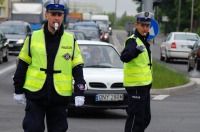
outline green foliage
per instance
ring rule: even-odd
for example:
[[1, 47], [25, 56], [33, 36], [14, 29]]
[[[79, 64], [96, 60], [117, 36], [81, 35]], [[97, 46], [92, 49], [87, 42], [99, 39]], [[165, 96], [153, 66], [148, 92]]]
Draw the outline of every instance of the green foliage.
[[127, 14], [125, 11], [124, 13], [120, 19], [115, 20], [115, 13], [107, 13], [108, 17], [109, 15], [109, 21], [110, 19], [113, 28], [116, 29], [123, 29], [124, 31], [125, 24], [127, 21], [131, 21], [135, 22], [135, 17], [133, 16], [127, 16]]
[[[157, 17], [156, 15], [157, 20], [159, 23], [163, 23], [162, 20], [162, 16], [168, 16], [169, 20], [169, 21], [167, 24], [167, 31], [168, 33], [172, 31], [176, 31], [177, 30], [178, 22], [178, 16], [179, 4], [179, 0], [163, 0], [163, 3], [156, 8], [158, 10], [156, 11]], [[181, 5], [180, 18], [180, 22], [179, 31], [183, 31], [189, 29], [190, 29], [191, 21], [191, 14], [192, 0], [181, 0]], [[200, 7], [200, 2], [196, 0], [194, 2], [193, 23], [193, 32], [196, 32], [198, 28], [199, 26], [200, 28], [200, 22], [199, 24], [200, 18], [200, 11], [199, 13]], [[161, 26], [161, 28], [164, 28], [164, 26]]]
[[160, 89], [172, 87], [183, 85], [188, 83], [189, 81], [189, 80], [186, 75], [185, 75], [181, 73], [179, 73], [171, 69], [170, 69], [163, 65], [158, 63], [155, 61], [153, 61], [153, 84], [152, 88], [156, 89]]
[[126, 22], [128, 21], [132, 21], [135, 22], [135, 18], [132, 16], [128, 16], [124, 15], [121, 17], [122, 18], [118, 20], [117, 23], [118, 26], [123, 26], [124, 27]]
[[198, 27], [197, 32], [197, 33], [200, 37], [200, 27]]
[[0, 4], [3, 4], [4, 2], [4, 0], [0, 0]]

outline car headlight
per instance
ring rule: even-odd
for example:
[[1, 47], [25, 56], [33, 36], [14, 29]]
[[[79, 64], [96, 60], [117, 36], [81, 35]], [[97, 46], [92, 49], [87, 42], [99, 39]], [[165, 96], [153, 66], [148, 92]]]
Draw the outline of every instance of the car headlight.
[[17, 41], [16, 44], [24, 44], [24, 39], [21, 39]]

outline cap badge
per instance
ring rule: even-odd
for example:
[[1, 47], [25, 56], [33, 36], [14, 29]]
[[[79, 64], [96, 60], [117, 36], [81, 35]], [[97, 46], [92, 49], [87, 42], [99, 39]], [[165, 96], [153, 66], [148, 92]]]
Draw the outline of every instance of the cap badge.
[[54, 0], [55, 5], [56, 4], [59, 4], [59, 0]]
[[146, 19], [149, 15], [149, 12], [145, 12], [144, 15]]

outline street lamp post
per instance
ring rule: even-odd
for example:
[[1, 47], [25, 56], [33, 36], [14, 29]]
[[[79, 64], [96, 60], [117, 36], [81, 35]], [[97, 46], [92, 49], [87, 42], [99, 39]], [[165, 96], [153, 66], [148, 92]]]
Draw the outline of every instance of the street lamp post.
[[116, 24], [117, 18], [117, 0], [115, 0], [115, 19], [114, 26]]
[[193, 16], [194, 4], [194, 0], [192, 0], [191, 13], [191, 19], [190, 32], [194, 31], [193, 30]]

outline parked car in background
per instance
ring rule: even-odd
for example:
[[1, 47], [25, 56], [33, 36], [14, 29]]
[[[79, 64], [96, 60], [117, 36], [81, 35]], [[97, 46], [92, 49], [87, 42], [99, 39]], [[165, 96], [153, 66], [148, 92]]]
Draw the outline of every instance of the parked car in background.
[[162, 44], [160, 46], [160, 60], [162, 61], [169, 62], [175, 59], [183, 59], [187, 60], [188, 58], [189, 53], [191, 49], [187, 47], [189, 46], [193, 46], [194, 44], [199, 38], [198, 34], [189, 32], [171, 32], [166, 38]]
[[[85, 98], [85, 102], [83, 108], [109, 109], [126, 109], [127, 107], [127, 94], [125, 89], [123, 86], [123, 63], [121, 62], [119, 53], [113, 45], [108, 43], [98, 41], [80, 40], [76, 40], [79, 45], [84, 61], [84, 66], [83, 70], [84, 76], [86, 83], [86, 90], [84, 94]], [[71, 109], [75, 108], [74, 103], [74, 97], [71, 98], [69, 109]]]
[[0, 64], [3, 62], [7, 62], [8, 61], [9, 53], [9, 48], [8, 44], [7, 39], [3, 33], [4, 32], [0, 31]]
[[198, 42], [197, 40], [193, 46], [188, 46], [191, 50], [188, 56], [188, 63], [187, 70], [190, 71], [196, 69], [194, 70], [200, 71], [200, 40], [198, 40]]
[[1, 23], [0, 24], [0, 29], [5, 35], [9, 44], [9, 53], [11, 54], [18, 55], [24, 43], [25, 39], [27, 35], [31, 34], [32, 31], [31, 30], [30, 24], [26, 22], [20, 21], [6, 21]]
[[86, 40], [87, 38], [84, 32], [80, 30], [64, 30], [67, 32], [73, 34], [76, 40]]

